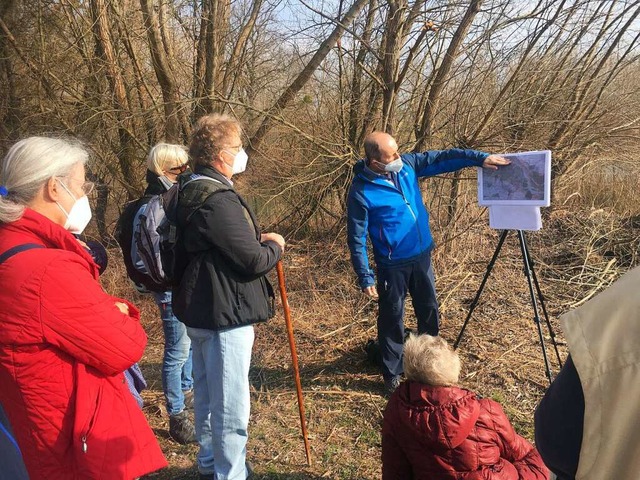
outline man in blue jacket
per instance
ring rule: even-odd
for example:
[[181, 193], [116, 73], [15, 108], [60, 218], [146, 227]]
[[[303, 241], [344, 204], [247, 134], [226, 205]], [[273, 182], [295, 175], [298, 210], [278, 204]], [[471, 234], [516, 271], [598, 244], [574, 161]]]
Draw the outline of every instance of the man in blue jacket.
[[[500, 166], [509, 164], [508, 160], [500, 156], [472, 150], [456, 149], [399, 154], [397, 143], [392, 136], [383, 132], [373, 132], [365, 138], [365, 159], [354, 165], [354, 176], [348, 197], [348, 242], [352, 261], [361, 289], [367, 295], [378, 300], [379, 310], [377, 324], [383, 367], [383, 375], [387, 391], [392, 392], [399, 384], [403, 372], [402, 357], [404, 334], [403, 316], [406, 293], [410, 293], [418, 322], [418, 332], [436, 336], [439, 331], [439, 316], [430, 253], [433, 246], [428, 213], [422, 200], [418, 179], [473, 166], [496, 169]], [[367, 233], [371, 241], [377, 269], [377, 283], [369, 264], [366, 243]]]

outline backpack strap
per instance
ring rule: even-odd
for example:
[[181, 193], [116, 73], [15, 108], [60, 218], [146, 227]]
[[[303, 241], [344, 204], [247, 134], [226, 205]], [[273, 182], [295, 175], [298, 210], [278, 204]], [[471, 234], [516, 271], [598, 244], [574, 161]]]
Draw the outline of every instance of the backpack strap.
[[191, 178], [181, 185], [180, 188], [183, 189], [189, 184], [198, 180], [206, 180], [214, 182], [221, 185], [225, 186], [224, 183], [218, 180], [204, 175], [196, 174], [192, 174]]
[[[219, 192], [233, 190], [232, 188], [219, 180], [204, 175], [192, 174], [189, 179], [179, 185], [179, 198], [178, 202], [182, 207], [187, 209], [188, 213], [184, 219], [185, 223], [189, 223], [192, 217], [205, 203], [209, 197]], [[186, 192], [186, 187], [191, 184], [195, 184], [199, 180], [207, 180], [208, 185], [202, 189], [194, 191], [190, 187], [188, 195]]]
[[15, 246], [9, 249], [0, 255], [0, 265], [6, 261], [10, 258], [17, 254], [28, 250], [40, 248], [47, 248], [42, 245], [33, 243], [29, 243], [27, 244], [23, 244]]

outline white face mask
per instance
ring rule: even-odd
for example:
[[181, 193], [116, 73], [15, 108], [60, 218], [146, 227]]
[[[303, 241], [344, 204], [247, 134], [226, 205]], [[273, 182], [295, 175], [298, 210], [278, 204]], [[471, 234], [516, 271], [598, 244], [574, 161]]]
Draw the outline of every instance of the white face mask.
[[387, 172], [393, 172], [397, 173], [401, 171], [403, 167], [403, 163], [401, 159], [397, 159], [385, 165], [384, 170]]
[[[232, 174], [238, 174], [244, 172], [246, 168], [248, 160], [248, 156], [246, 152], [241, 148], [239, 152], [235, 154], [233, 163], [232, 168]], [[224, 150], [231, 155], [233, 155], [230, 151]]]
[[66, 216], [67, 218], [64, 228], [70, 232], [76, 234], [81, 234], [84, 230], [92, 217], [91, 209], [88, 198], [86, 195], [78, 199], [73, 195], [63, 182], [59, 180], [60, 183], [69, 194], [75, 201], [70, 211], [68, 212], [57, 202], [56, 202], [58, 206]]

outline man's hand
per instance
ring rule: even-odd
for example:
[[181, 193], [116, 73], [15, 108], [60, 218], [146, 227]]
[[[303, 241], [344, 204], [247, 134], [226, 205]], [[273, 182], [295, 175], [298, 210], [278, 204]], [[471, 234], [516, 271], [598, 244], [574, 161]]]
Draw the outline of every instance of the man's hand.
[[278, 244], [282, 251], [282, 253], [284, 253], [285, 247], [285, 242], [284, 238], [280, 235], [276, 233], [265, 233], [261, 234], [261, 243], [263, 243], [267, 241], [272, 241]]
[[124, 314], [129, 315], [129, 309], [128, 305], [122, 302], [115, 302], [115, 306]]
[[362, 290], [364, 294], [368, 296], [373, 299], [378, 299], [378, 294], [376, 286], [371, 286], [367, 287]]
[[499, 155], [493, 154], [487, 157], [484, 161], [482, 167], [497, 170], [499, 166], [503, 166], [510, 165], [511, 161]]

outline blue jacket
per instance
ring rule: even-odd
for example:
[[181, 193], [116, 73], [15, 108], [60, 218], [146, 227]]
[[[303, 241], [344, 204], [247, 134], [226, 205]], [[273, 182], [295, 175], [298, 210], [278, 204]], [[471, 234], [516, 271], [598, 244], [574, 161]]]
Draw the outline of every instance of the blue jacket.
[[393, 174], [390, 180], [367, 169], [364, 160], [360, 160], [354, 167], [354, 176], [347, 200], [348, 232], [348, 244], [351, 254], [351, 258], [361, 289], [375, 284], [374, 275], [369, 265], [366, 244], [367, 232], [371, 241], [375, 260], [378, 265], [389, 266], [405, 263], [417, 258], [432, 248], [433, 241], [429, 227], [429, 216], [422, 199], [418, 178], [432, 176], [443, 173], [455, 171], [468, 166], [481, 166], [489, 154], [473, 150], [452, 149], [440, 151], [429, 151], [422, 153], [408, 153], [401, 156], [404, 166], [398, 174]]
[[14, 437], [12, 429], [1, 405], [0, 406], [0, 478], [15, 480], [28, 480], [29, 477], [27, 473], [20, 449]]

